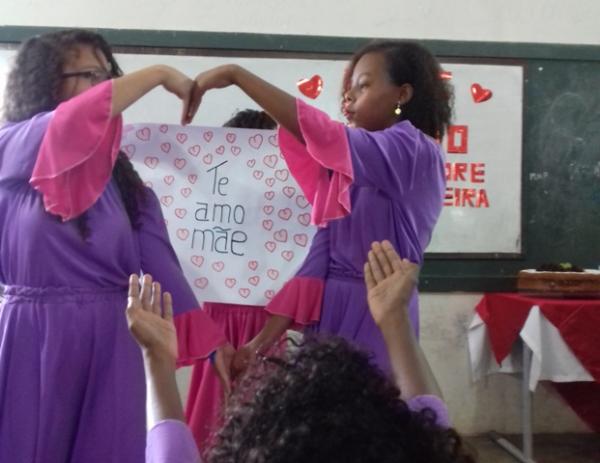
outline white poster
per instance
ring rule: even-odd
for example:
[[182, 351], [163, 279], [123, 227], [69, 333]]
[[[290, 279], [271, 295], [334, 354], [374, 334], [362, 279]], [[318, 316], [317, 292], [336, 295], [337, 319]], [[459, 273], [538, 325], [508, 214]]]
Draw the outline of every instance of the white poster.
[[275, 131], [148, 124], [126, 126], [122, 147], [143, 179], [156, 193], [161, 203], [171, 241], [188, 279], [200, 301], [214, 301], [255, 305], [264, 305], [287, 280], [292, 277], [306, 255], [315, 230], [310, 224], [310, 206], [292, 177], [280, 154]]

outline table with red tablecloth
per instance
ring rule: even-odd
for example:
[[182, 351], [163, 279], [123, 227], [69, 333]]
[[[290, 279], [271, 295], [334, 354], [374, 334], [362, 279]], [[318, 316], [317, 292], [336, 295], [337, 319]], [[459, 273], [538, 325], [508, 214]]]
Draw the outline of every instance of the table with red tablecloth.
[[469, 345], [471, 360], [471, 367], [475, 377], [492, 372], [517, 371], [523, 366], [515, 363], [514, 348], [519, 341], [532, 351], [532, 360], [528, 367], [527, 375], [530, 390], [534, 390], [538, 380], [550, 380], [559, 393], [580, 417], [596, 432], [600, 432], [600, 299], [568, 299], [548, 298], [509, 293], [490, 293], [484, 295], [476, 308], [476, 314], [469, 330]]

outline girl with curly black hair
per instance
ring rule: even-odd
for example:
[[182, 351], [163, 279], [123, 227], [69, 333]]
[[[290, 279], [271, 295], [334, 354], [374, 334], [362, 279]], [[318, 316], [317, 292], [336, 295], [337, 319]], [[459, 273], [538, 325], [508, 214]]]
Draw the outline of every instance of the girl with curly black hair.
[[[341, 463], [473, 463], [472, 459], [463, 448], [460, 437], [449, 426], [448, 414], [435, 378], [410, 326], [408, 307], [418, 270], [418, 265], [400, 259], [389, 242], [374, 243], [364, 269], [370, 312], [384, 339], [391, 360], [394, 382], [370, 362], [369, 355], [338, 337], [308, 339], [297, 348], [282, 357], [261, 357], [249, 370], [235, 390], [225, 411], [225, 421], [205, 459], [211, 463], [302, 463], [306, 462]], [[160, 303], [160, 288], [153, 286], [149, 275], [144, 279], [140, 298], [137, 276], [132, 276], [127, 316], [132, 333], [144, 352], [147, 379], [154, 389], [149, 403], [157, 412], [148, 437], [147, 462], [196, 463], [199, 457], [189, 430], [184, 423], [172, 365], [174, 361], [176, 341], [171, 319], [172, 315], [170, 296], [165, 294], [164, 314], [149, 301]]]
[[185, 113], [194, 82], [171, 67], [156, 65], [123, 76], [107, 42], [95, 32], [72, 30], [37, 36], [22, 43], [5, 87], [4, 125], [0, 128], [0, 283], [6, 287], [0, 311], [0, 462], [143, 462], [145, 442], [144, 383], [142, 359], [128, 335], [122, 316], [129, 273], [154, 272], [174, 295], [180, 328], [192, 326], [201, 332], [195, 341], [182, 335], [181, 354], [196, 358], [206, 356], [217, 350], [217, 364], [224, 376], [230, 350], [222, 333], [198, 307], [198, 303], [184, 277], [170, 243], [156, 196], [143, 184], [126, 156], [119, 149], [122, 127], [121, 112], [158, 85], [182, 99]]
[[[305, 331], [339, 335], [355, 342], [374, 355], [374, 361], [385, 371], [391, 370], [383, 339], [369, 313], [362, 277], [362, 265], [372, 241], [389, 239], [404, 257], [420, 264], [441, 211], [445, 189], [444, 155], [439, 143], [450, 121], [452, 93], [447, 82], [441, 78], [441, 68], [431, 53], [419, 44], [400, 41], [377, 41], [367, 45], [353, 56], [343, 82], [343, 110], [348, 120], [347, 125], [331, 120], [326, 114], [286, 93], [236, 65], [221, 66], [197, 75], [190, 116], [195, 114], [203, 94], [208, 90], [236, 85], [247, 94], [279, 123], [279, 143], [287, 165], [312, 206], [312, 222], [321, 227], [314, 237], [309, 254], [299, 271], [271, 300], [265, 309], [272, 315], [262, 331], [236, 354], [233, 366], [239, 370], [258, 352], [267, 350], [292, 323], [306, 327]], [[409, 306], [413, 329], [418, 333], [418, 304], [416, 290]]]

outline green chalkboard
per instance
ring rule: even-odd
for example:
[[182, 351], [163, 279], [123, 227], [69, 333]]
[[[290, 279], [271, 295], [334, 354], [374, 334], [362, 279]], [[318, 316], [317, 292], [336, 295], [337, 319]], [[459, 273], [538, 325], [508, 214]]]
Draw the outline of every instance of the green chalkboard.
[[[592, 46], [436, 41], [423, 41], [439, 57], [473, 61], [516, 60], [525, 66], [524, 101], [522, 204], [522, 227], [523, 253], [520, 257], [492, 256], [473, 258], [466, 256], [429, 256], [422, 272], [420, 286], [422, 291], [509, 291], [515, 289], [516, 275], [519, 269], [534, 267], [543, 262], [572, 262], [585, 267], [598, 268], [600, 264], [600, 46]], [[247, 34], [162, 31], [100, 30], [115, 46], [151, 48], [153, 52], [186, 53], [242, 54], [256, 51], [287, 54], [347, 55], [366, 42], [367, 38], [316, 37]], [[53, 29], [5, 26], [0, 28], [0, 43], [14, 43], [32, 35]]]

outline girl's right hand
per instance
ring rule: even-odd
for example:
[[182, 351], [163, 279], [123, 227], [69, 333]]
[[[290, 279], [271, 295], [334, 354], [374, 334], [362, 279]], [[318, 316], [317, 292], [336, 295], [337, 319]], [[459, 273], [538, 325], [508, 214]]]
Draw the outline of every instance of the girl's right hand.
[[181, 116], [182, 125], [188, 123], [187, 116], [194, 86], [194, 80], [172, 67], [168, 66], [162, 67], [163, 77], [161, 82], [164, 89], [178, 97], [183, 102], [182, 117]]

